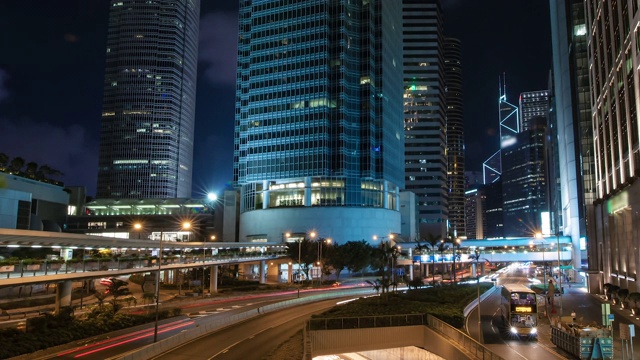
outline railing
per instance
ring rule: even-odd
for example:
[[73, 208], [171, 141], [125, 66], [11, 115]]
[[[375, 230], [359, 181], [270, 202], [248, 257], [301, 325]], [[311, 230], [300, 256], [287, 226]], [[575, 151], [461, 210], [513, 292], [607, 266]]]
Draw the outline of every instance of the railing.
[[[40, 276], [75, 273], [133, 269], [151, 269], [157, 266], [157, 259], [151, 258], [118, 258], [116, 259], [85, 259], [81, 261], [68, 261], [64, 262], [44, 260], [36, 263], [32, 262], [18, 261], [12, 264], [0, 265], [0, 279], [18, 278], [36, 276]], [[168, 257], [167, 259], [163, 257], [162, 266], [175, 265], [188, 265], [192, 264], [196, 266], [203, 264], [214, 262], [222, 263], [227, 262], [245, 261], [271, 259], [281, 257], [286, 257], [287, 255], [283, 253], [245, 254], [224, 254], [203, 256], [201, 255]]]
[[371, 328], [405, 326], [423, 325], [427, 324], [425, 314], [407, 314], [403, 315], [372, 316], [360, 317], [329, 318], [315, 319], [308, 320], [307, 327], [309, 331], [324, 330], [339, 330], [346, 329]]
[[332, 318], [312, 319], [307, 322], [306, 331], [341, 330], [363, 328], [373, 328], [424, 325], [440, 333], [454, 342], [458, 344], [460, 348], [477, 359], [490, 360], [505, 360], [466, 334], [443, 321], [431, 315], [425, 314], [405, 314], [403, 315], [391, 315], [375, 316]]

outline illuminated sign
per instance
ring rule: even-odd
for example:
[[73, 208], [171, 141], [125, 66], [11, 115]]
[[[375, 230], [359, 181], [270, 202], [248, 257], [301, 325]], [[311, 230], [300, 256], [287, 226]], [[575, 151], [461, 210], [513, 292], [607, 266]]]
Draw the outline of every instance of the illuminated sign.
[[524, 313], [531, 313], [532, 311], [532, 307], [528, 306], [516, 306], [515, 308], [515, 312]]

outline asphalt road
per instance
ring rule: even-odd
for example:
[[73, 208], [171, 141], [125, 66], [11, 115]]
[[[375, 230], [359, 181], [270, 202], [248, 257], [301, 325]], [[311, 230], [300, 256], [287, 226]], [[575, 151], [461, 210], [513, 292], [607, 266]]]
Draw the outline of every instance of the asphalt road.
[[230, 326], [220, 331], [215, 332], [183, 345], [154, 359], [181, 360], [215, 359], [220, 360], [257, 359], [267, 354], [304, 327], [304, 323], [313, 314], [319, 313], [336, 305], [339, 300], [333, 299], [291, 308], [280, 311], [268, 313], [253, 319]]

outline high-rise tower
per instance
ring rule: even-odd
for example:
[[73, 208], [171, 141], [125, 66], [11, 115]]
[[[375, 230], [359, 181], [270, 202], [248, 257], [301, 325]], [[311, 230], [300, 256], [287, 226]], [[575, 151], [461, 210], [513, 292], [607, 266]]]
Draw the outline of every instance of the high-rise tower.
[[446, 156], [447, 141], [444, 38], [442, 24], [442, 10], [439, 0], [404, 0], [403, 5], [404, 85], [405, 157], [405, 175], [406, 189], [416, 194], [418, 212], [420, 237], [425, 238], [429, 235], [447, 237], [448, 206], [447, 155]]
[[172, 0], [154, 1], [132, 0], [111, 0], [109, 19], [100, 144], [97, 198], [187, 198], [191, 196], [196, 78], [200, 0]]
[[521, 93], [519, 98], [520, 112], [520, 131], [524, 131], [528, 130], [532, 127], [531, 123], [533, 119], [540, 117], [547, 118], [549, 114], [549, 90], [539, 90], [537, 91], [532, 91]]
[[640, 209], [640, 182], [636, 180], [640, 175], [640, 127], [638, 109], [640, 105], [640, 75], [638, 70], [640, 65], [640, 15], [638, 2], [629, 0], [611, 1], [585, 0], [587, 18], [586, 27], [573, 27], [576, 31], [586, 35], [589, 54], [587, 58], [590, 84], [591, 113], [595, 162], [595, 227], [594, 238], [589, 239], [589, 246], [597, 249], [597, 259], [589, 258], [589, 262], [596, 261], [602, 265], [602, 278], [597, 282], [612, 283], [633, 292], [640, 291], [640, 287], [635, 274], [638, 267], [638, 251], [639, 241], [637, 235], [640, 230], [640, 220], [638, 216]]
[[449, 188], [448, 207], [450, 230], [456, 237], [466, 237], [465, 216], [465, 183], [464, 132], [463, 99], [462, 57], [461, 44], [457, 38], [446, 38], [444, 44], [445, 66], [446, 96], [447, 164], [448, 168], [447, 172]]
[[240, 8], [236, 105], [234, 164], [234, 182], [240, 190], [240, 225], [239, 238], [243, 241], [281, 240], [287, 237], [311, 236], [330, 237], [336, 242], [387, 237], [400, 232], [399, 190], [403, 185], [402, 71], [401, 8], [397, 2], [377, 0], [363, 2], [311, 0], [304, 1], [290, 0], [275, 1], [255, 0], [241, 2]]
[[[550, 0], [553, 59], [553, 83], [552, 100], [553, 110], [550, 114], [556, 117], [555, 121], [558, 125], [555, 130], [556, 135], [553, 140], [557, 142], [558, 154], [558, 179], [549, 182], [552, 187], [557, 184], [562, 195], [550, 200], [551, 219], [554, 223], [553, 230], [572, 238], [574, 266], [578, 268], [603, 271], [599, 254], [601, 247], [590, 240], [595, 238], [596, 224], [594, 212], [595, 190], [595, 161], [589, 76], [588, 29], [584, 0]], [[557, 193], [558, 189], [551, 189], [550, 195]]]

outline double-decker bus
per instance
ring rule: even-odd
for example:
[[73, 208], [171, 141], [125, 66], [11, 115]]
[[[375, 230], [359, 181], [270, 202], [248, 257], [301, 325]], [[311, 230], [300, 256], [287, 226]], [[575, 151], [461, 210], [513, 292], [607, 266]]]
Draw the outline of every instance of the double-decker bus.
[[501, 307], [500, 305], [502, 319], [504, 323], [508, 328], [510, 333], [514, 335], [523, 336], [537, 337], [537, 324], [538, 320], [537, 301], [536, 293], [526, 286], [519, 284], [506, 284], [502, 286], [501, 295]]

